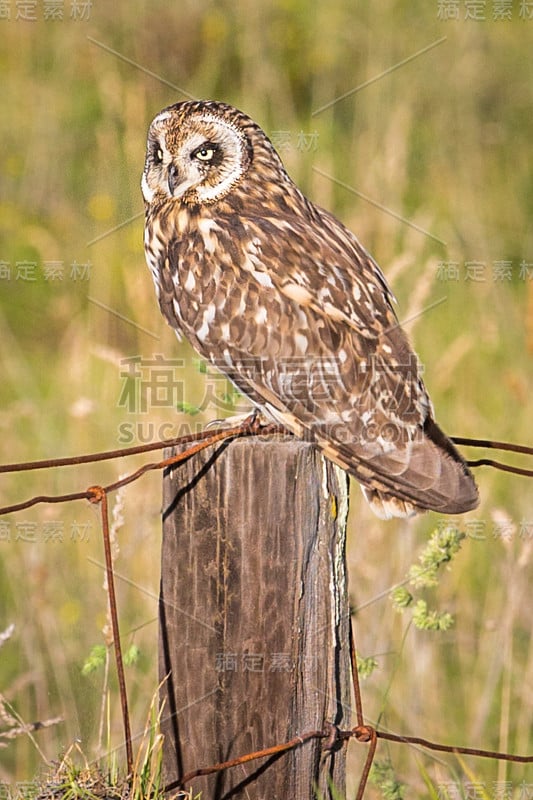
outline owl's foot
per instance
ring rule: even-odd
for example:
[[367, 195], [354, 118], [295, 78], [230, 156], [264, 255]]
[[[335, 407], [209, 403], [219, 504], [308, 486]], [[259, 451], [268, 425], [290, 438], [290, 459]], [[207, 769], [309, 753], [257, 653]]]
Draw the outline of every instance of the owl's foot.
[[248, 414], [241, 414], [218, 420], [213, 420], [206, 425], [206, 430], [214, 428], [218, 430], [223, 430], [237, 427], [249, 430], [252, 433], [269, 433], [278, 431], [283, 432], [287, 432], [285, 429], [275, 423], [269, 415], [257, 408]]
[[214, 428], [219, 430], [223, 430], [226, 428], [231, 428], [254, 424], [254, 426], [257, 422], [257, 417], [263, 417], [263, 426], [271, 422], [256, 409], [252, 411], [250, 412], [230, 416], [230, 417], [210, 421], [205, 427], [208, 430]]

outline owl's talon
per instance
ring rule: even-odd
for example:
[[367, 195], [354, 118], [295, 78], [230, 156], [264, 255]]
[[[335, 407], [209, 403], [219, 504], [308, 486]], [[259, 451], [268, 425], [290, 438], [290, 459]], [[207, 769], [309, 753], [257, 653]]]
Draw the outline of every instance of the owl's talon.
[[248, 429], [253, 432], [259, 432], [264, 428], [272, 425], [272, 420], [267, 417], [258, 409], [255, 409], [250, 413], [235, 415], [225, 418], [210, 421], [205, 427], [206, 431], [215, 428], [220, 429], [240, 427]]
[[206, 424], [205, 429], [208, 430], [215, 428], [219, 430], [223, 430], [227, 428], [233, 428], [242, 426], [244, 427], [249, 425], [253, 420], [253, 413], [247, 413], [230, 416], [230, 417], [212, 420]]

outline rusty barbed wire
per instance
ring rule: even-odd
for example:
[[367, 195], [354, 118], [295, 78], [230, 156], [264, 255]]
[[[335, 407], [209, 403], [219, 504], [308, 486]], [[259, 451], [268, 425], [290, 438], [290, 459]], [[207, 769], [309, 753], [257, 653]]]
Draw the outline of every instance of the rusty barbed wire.
[[477, 439], [462, 437], [452, 436], [451, 439], [455, 444], [462, 445], [486, 448], [487, 449], [496, 449], [510, 452], [514, 452], [529, 455], [533, 455], [533, 447], [511, 443], [481, 439]]
[[[205, 447], [229, 438], [258, 435], [287, 434], [287, 430], [274, 424], [261, 426], [256, 423], [256, 416], [252, 413], [244, 422], [237, 426], [214, 433], [207, 431], [133, 447], [64, 458], [14, 463], [0, 466], [0, 474], [77, 465], [98, 462], [186, 444], [192, 442], [199, 442], [198, 446], [171, 461], [165, 460], [145, 465], [134, 473], [105, 487], [106, 492], [113, 491], [136, 480], [147, 471], [163, 468], [186, 459]], [[38, 504], [51, 503], [60, 503], [83, 499], [91, 500], [91, 492], [87, 490], [63, 495], [43, 495], [35, 496], [25, 501], [0, 508], [0, 516], [26, 509]], [[524, 454], [533, 455], [533, 448], [523, 445], [458, 437], [451, 437], [455, 443], [476, 447], [486, 447]], [[526, 477], [533, 477], [533, 470], [526, 469], [509, 465], [489, 459], [467, 460], [470, 467], [489, 466], [499, 470]]]
[[[127, 692], [119, 628], [110, 538], [107, 497], [108, 493], [116, 490], [136, 480], [148, 471], [155, 469], [162, 469], [182, 462], [208, 446], [234, 438], [261, 433], [271, 433], [279, 429], [275, 426], [261, 426], [257, 414], [252, 414], [240, 425], [216, 432], [206, 432], [202, 435], [192, 435], [173, 441], [176, 446], [194, 441], [197, 442], [182, 452], [157, 462], [146, 464], [132, 473], [106, 486], [96, 485], [90, 486], [86, 491], [54, 496], [39, 495], [23, 502], [9, 506], [0, 509], [0, 515], [14, 512], [41, 503], [59, 503], [82, 499], [87, 499], [92, 503], [100, 505], [102, 534], [104, 548], [108, 599], [123, 723], [126, 754], [127, 772], [131, 777], [133, 770], [133, 752]], [[112, 456], [109, 452], [86, 456], [15, 465], [8, 465], [1, 471], [6, 472], [27, 469], [64, 466], [101, 460], [118, 456], [116, 451]], [[165, 447], [169, 444], [157, 443], [147, 448], [143, 446], [142, 450]], [[138, 452], [139, 448], [131, 448]]]
[[205, 431], [174, 438], [160, 440], [141, 445], [77, 456], [41, 460], [0, 465], [0, 473], [7, 473], [77, 465], [97, 462], [132, 455], [143, 453], [209, 438], [214, 435], [212, 431]]
[[471, 467], [489, 466], [498, 470], [525, 477], [533, 477], [533, 470], [512, 466], [490, 459], [482, 458], [484, 459], [472, 460], [467, 460], [467, 465]]
[[[525, 445], [496, 441], [463, 437], [450, 437], [455, 444], [473, 447], [499, 450], [527, 455], [533, 455], [533, 448]], [[484, 458], [474, 460], [466, 460], [467, 465], [474, 468], [484, 466], [488, 466], [498, 470], [526, 477], [533, 477], [533, 470], [509, 465], [492, 459]]]
[[107, 592], [111, 622], [120, 699], [123, 722], [126, 752], [127, 774], [131, 775], [133, 768], [133, 753], [128, 702], [119, 626], [113, 568], [113, 563], [110, 536], [107, 497], [106, 489], [99, 486], [93, 486], [87, 490], [93, 494], [89, 501], [100, 505], [106, 570]]
[[[85, 499], [100, 506], [109, 603], [124, 731], [128, 775], [131, 776], [133, 768], [133, 753], [127, 694], [120, 638], [109, 530], [107, 494], [133, 482], [149, 471], [166, 468], [179, 464], [207, 447], [245, 436], [287, 434], [286, 430], [274, 424], [261, 426], [257, 413], [253, 413], [239, 425], [215, 432], [207, 431], [132, 447], [70, 457], [0, 465], [0, 473], [4, 474], [93, 463], [177, 446], [192, 445], [179, 453], [156, 462], [145, 464], [133, 472], [106, 486], [94, 485], [85, 490], [61, 495], [38, 495], [21, 502], [0, 508], [0, 515], [5, 515], [42, 503], [59, 503]], [[415, 736], [405, 736], [380, 730], [364, 722], [364, 715], [352, 620], [350, 626], [350, 655], [357, 725], [353, 729], [343, 730], [327, 721], [323, 730], [307, 731], [285, 742], [216, 764], [195, 769], [165, 787], [165, 793], [181, 787], [196, 778], [220, 772], [251, 761], [287, 752], [314, 739], [324, 739], [323, 750], [332, 749], [337, 742], [353, 739], [361, 743], [369, 743], [369, 749], [360, 778], [355, 800], [362, 800], [376, 752], [379, 738], [395, 743], [415, 745], [429, 750], [520, 763], [533, 763], [533, 754], [525, 756], [483, 749], [442, 744]], [[533, 455], [533, 448], [523, 445], [461, 437], [451, 437], [456, 444]], [[490, 459], [484, 458], [467, 462], [471, 467], [486, 466], [528, 477], [533, 477], [533, 470], [516, 467]]]
[[[128, 476], [104, 487], [106, 492], [114, 491], [136, 480], [148, 471], [167, 467], [186, 459], [208, 446], [227, 439], [249, 436], [286, 435], [287, 430], [275, 424], [260, 426], [256, 415], [252, 413], [245, 421], [238, 426], [220, 431], [214, 434], [209, 431], [132, 447], [86, 455], [46, 460], [0, 465], [0, 473], [9, 473], [92, 463], [195, 442], [199, 443], [183, 454], [161, 461], [147, 464]], [[92, 495], [90, 490], [60, 495], [39, 495], [16, 504], [0, 507], [0, 516], [26, 509], [35, 505], [47, 503], [60, 503], [83, 499], [91, 500]], [[452, 441], [478, 447], [487, 447], [525, 454], [533, 454], [533, 448], [501, 442], [490, 442], [454, 436]], [[490, 459], [466, 460], [470, 467], [489, 466], [499, 470], [525, 477], [533, 477], [533, 470], [512, 466]]]
[[[214, 434], [210, 431], [204, 431], [168, 439], [164, 439], [140, 445], [88, 454], [66, 457], [25, 462], [17, 462], [0, 465], [0, 474], [68, 466], [74, 466], [125, 457], [193, 442], [208, 439]], [[528, 455], [533, 455], [533, 447], [517, 444], [490, 440], [451, 436], [450, 438], [455, 444], [481, 448], [494, 449]], [[225, 429], [232, 435], [238, 436], [251, 435], [269, 435], [273, 433], [291, 435], [287, 430], [275, 425], [263, 426], [258, 430], [251, 430], [249, 420], [256, 415], [251, 414], [240, 426], [236, 426], [232, 429]], [[508, 467], [496, 462], [488, 465], [501, 469]], [[486, 465], [484, 463], [468, 462], [471, 466]]]
[[184, 787], [194, 779], [227, 770], [246, 763], [290, 751], [314, 739], [325, 739], [323, 750], [332, 750], [338, 741], [354, 739], [360, 743], [369, 743], [369, 749], [358, 784], [355, 800], [362, 800], [376, 752], [379, 739], [397, 743], [415, 745], [433, 751], [478, 757], [517, 763], [533, 763], [533, 755], [520, 755], [484, 749], [438, 743], [416, 736], [406, 736], [381, 730], [364, 722], [363, 707], [353, 626], [353, 620], [350, 618], [349, 641], [352, 676], [357, 725], [353, 729], [344, 730], [328, 722], [323, 730], [314, 730], [305, 732], [283, 743], [242, 755], [229, 760], [205, 767], [200, 767], [185, 774], [180, 778], [165, 786], [165, 793]]
[[[285, 430], [275, 425], [262, 426], [257, 423], [256, 415], [252, 414], [238, 426], [221, 430], [214, 433], [210, 431], [155, 443], [138, 447], [131, 448], [127, 451], [121, 450], [64, 459], [54, 459], [49, 461], [29, 462], [22, 464], [5, 465], [0, 471], [5, 473], [19, 471], [19, 467], [26, 469], [41, 468], [51, 468], [103, 460], [100, 456], [110, 459], [146, 451], [197, 442], [197, 444], [172, 457], [144, 465], [134, 472], [102, 488], [107, 493], [118, 489], [136, 480], [148, 471], [165, 468], [180, 463], [205, 448], [229, 439], [247, 436], [267, 435], [285, 433]], [[43, 495], [35, 496], [25, 501], [0, 508], [0, 516], [12, 513], [43, 503], [60, 503], [83, 499], [91, 501], [95, 493], [91, 488], [83, 491], [59, 495]]]
[[233, 759], [190, 771], [177, 780], [165, 786], [165, 793], [186, 785], [196, 778], [216, 773], [256, 760], [287, 752], [305, 744], [314, 739], [327, 739], [327, 749], [332, 749], [335, 743], [353, 738], [360, 743], [370, 743], [369, 754], [363, 770], [355, 800], [361, 800], [363, 795], [377, 745], [377, 740], [382, 739], [396, 743], [416, 745], [434, 751], [494, 759], [518, 763], [533, 763], [533, 755], [523, 756], [495, 751], [437, 743], [420, 737], [399, 735], [377, 729], [370, 725], [364, 724], [345, 731], [328, 722], [324, 730], [314, 730], [305, 732], [283, 743], [242, 755]]

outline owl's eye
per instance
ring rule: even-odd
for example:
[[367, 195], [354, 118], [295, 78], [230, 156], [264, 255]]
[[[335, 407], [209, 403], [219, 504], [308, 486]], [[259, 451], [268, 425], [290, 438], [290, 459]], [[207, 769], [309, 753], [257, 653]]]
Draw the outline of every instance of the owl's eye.
[[194, 150], [191, 154], [191, 159], [197, 159], [201, 161], [206, 162], [212, 161], [216, 151], [216, 147], [212, 145], [205, 144]]
[[163, 162], [163, 151], [159, 148], [154, 148], [153, 155], [154, 164], [159, 165]]

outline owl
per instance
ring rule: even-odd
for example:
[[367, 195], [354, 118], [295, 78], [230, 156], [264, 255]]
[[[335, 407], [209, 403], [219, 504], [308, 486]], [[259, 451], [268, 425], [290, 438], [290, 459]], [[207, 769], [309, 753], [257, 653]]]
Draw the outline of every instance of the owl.
[[268, 137], [252, 119], [230, 105], [214, 101], [192, 101], [173, 104], [156, 115], [149, 128], [142, 188], [145, 205], [145, 251], [162, 314], [179, 335], [184, 335], [201, 356], [225, 374], [258, 409], [297, 436], [313, 442], [331, 460], [356, 478], [375, 513], [380, 517], [407, 516], [426, 509], [453, 515], [473, 509], [478, 503], [477, 486], [463, 458], [435, 422], [432, 405], [421, 377], [421, 368], [394, 311], [395, 300], [380, 268], [352, 233], [329, 212], [309, 201], [291, 180]]

